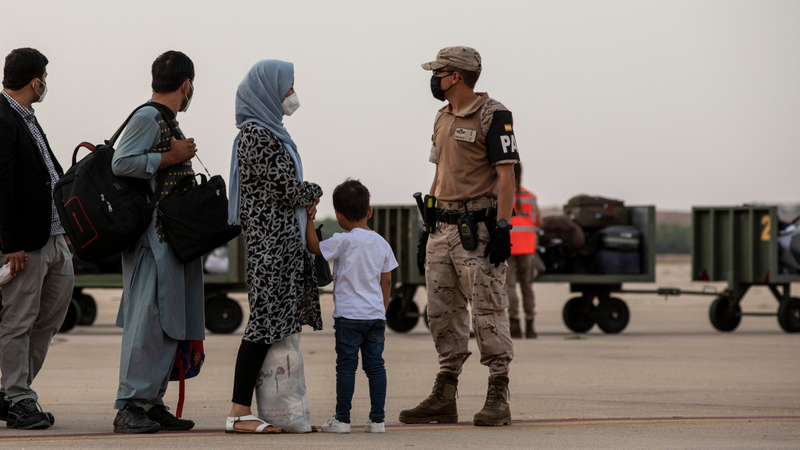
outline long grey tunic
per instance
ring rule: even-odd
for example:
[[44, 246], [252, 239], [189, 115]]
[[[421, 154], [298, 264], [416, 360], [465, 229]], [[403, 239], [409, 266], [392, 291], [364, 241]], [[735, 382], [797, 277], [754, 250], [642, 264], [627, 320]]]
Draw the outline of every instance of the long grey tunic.
[[[180, 263], [167, 242], [160, 242], [156, 226], [156, 216], [154, 212], [151, 224], [136, 245], [133, 252], [123, 251], [123, 296], [116, 323], [118, 327], [132, 326], [138, 318], [126, 318], [126, 305], [141, 299], [130, 298], [133, 284], [145, 284], [145, 288], [136, 291], [155, 292], [157, 296], [158, 314], [161, 327], [168, 336], [177, 340], [203, 340], [205, 335], [202, 261], [198, 260], [187, 264]], [[112, 165], [115, 175], [147, 179], [154, 192], [156, 187], [155, 174], [161, 162], [161, 154], [152, 150], [163, 145], [163, 119], [157, 109], [148, 107], [139, 110], [132, 118], [118, 142]], [[155, 280], [152, 276], [137, 276], [137, 258], [141, 248], [148, 248], [152, 251], [157, 270]], [[140, 271], [144, 275], [149, 271]]]

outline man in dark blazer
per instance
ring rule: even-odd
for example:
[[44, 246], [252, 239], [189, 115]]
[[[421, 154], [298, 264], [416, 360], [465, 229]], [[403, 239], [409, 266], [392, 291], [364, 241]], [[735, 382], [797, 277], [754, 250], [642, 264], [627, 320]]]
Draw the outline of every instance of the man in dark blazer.
[[52, 338], [63, 323], [71, 299], [74, 277], [71, 256], [51, 193], [63, 171], [51, 150], [44, 133], [35, 116], [32, 104], [43, 101], [47, 92], [46, 72], [47, 58], [35, 49], [21, 48], [12, 51], [5, 59], [3, 89], [0, 95], [0, 259], [14, 277], [2, 286], [2, 311], [0, 315], [0, 393], [2, 397], [0, 419], [7, 420], [7, 427], [21, 429], [45, 429], [55, 423], [52, 414], [42, 411], [38, 405], [38, 396], [30, 386], [43, 364]]

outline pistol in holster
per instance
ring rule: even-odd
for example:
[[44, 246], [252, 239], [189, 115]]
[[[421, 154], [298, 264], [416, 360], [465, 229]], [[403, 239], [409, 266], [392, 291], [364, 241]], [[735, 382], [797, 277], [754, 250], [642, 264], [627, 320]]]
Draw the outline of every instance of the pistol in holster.
[[468, 210], [466, 202], [464, 204], [464, 212], [458, 217], [457, 224], [458, 231], [462, 246], [467, 251], [475, 250], [478, 245], [478, 222], [473, 212]]

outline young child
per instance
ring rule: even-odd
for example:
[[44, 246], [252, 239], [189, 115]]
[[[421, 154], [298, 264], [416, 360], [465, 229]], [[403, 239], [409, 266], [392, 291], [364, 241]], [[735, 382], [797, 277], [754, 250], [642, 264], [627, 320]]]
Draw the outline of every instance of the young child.
[[336, 365], [336, 414], [321, 427], [323, 432], [350, 433], [350, 413], [360, 348], [363, 361], [363, 368], [369, 380], [371, 409], [365, 431], [369, 433], [385, 433], [384, 419], [385, 415], [384, 409], [387, 383], [383, 357], [385, 326], [385, 311], [389, 300], [391, 285], [391, 271], [398, 266], [390, 246], [380, 235], [369, 229], [366, 223], [372, 214], [369, 190], [357, 180], [348, 179], [333, 190], [333, 204], [337, 220], [346, 233], [337, 233], [320, 243], [316, 235], [313, 220], [309, 215], [306, 236], [308, 249], [312, 253], [334, 261], [334, 326], [337, 358]]

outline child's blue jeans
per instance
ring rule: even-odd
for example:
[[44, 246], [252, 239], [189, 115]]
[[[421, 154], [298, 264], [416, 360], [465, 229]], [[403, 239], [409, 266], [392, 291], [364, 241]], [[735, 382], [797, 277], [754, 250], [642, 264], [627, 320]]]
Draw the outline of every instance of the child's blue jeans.
[[385, 418], [384, 410], [387, 384], [386, 372], [382, 355], [384, 349], [385, 331], [385, 320], [354, 320], [343, 318], [335, 318], [334, 325], [337, 357], [336, 374], [336, 392], [337, 396], [336, 407], [336, 419], [341, 422], [350, 423], [350, 414], [355, 384], [355, 376], [358, 365], [358, 353], [360, 348], [363, 360], [362, 367], [369, 380], [371, 407], [369, 418], [374, 422], [383, 422]]

